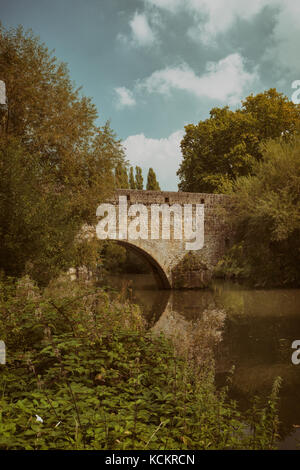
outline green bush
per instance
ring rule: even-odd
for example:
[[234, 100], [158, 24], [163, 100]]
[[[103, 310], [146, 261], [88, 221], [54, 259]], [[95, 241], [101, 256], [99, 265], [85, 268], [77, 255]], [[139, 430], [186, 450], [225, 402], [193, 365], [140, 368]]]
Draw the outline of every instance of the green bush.
[[300, 166], [300, 137], [295, 137], [288, 143], [281, 141], [271, 141], [263, 146], [263, 159], [255, 165], [254, 170], [255, 176], [239, 177], [235, 184], [233, 197], [234, 205], [231, 211], [235, 233], [235, 244], [227, 254], [218, 267], [218, 273], [231, 277], [244, 278], [260, 286], [300, 286], [300, 280]]
[[266, 407], [254, 407], [252, 411], [244, 415], [239, 412], [236, 403], [227, 399], [226, 389], [216, 392], [213, 370], [202, 369], [201, 365], [189, 364], [176, 354], [170, 341], [147, 330], [138, 307], [124, 302], [117, 295], [113, 298], [103, 290], [96, 290], [88, 285], [61, 279], [42, 291], [35, 287], [28, 277], [20, 280], [1, 280], [0, 306], [1, 314], [0, 336], [7, 344], [7, 364], [0, 367], [0, 449], [89, 449], [253, 449], [274, 448], [277, 439], [276, 388]]

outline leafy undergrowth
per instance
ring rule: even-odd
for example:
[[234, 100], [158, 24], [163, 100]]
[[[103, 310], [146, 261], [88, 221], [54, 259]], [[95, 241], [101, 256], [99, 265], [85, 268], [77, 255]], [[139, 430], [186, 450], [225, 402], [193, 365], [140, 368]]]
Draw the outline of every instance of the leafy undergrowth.
[[216, 392], [212, 369], [187, 362], [176, 354], [170, 341], [147, 331], [138, 307], [108, 295], [105, 291], [61, 279], [42, 292], [27, 278], [1, 281], [0, 292], [1, 326], [0, 336], [7, 344], [7, 364], [0, 367], [0, 449], [156, 449], [270, 449], [275, 447], [277, 423], [276, 407], [278, 388], [277, 382], [265, 407], [256, 405], [248, 413], [241, 415], [235, 402], [227, 400], [226, 389]]

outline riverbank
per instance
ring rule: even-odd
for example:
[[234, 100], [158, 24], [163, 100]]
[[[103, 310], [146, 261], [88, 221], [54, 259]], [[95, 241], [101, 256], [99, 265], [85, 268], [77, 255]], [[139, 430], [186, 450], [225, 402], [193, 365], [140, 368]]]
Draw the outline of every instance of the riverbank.
[[[242, 414], [238, 411], [236, 403], [228, 399], [226, 389], [216, 391], [212, 364], [199, 364], [178, 354], [170, 340], [147, 331], [140, 309], [116, 295], [112, 296], [101, 289], [63, 279], [50, 284], [47, 289], [40, 290], [27, 278], [14, 282], [1, 281], [1, 309], [3, 316], [0, 334], [7, 344], [7, 364], [1, 367], [1, 396], [0, 449], [231, 449], [274, 448], [277, 434], [276, 404], [278, 390], [276, 385], [269, 405]], [[245, 426], [251, 427], [252, 433], [245, 434]]]

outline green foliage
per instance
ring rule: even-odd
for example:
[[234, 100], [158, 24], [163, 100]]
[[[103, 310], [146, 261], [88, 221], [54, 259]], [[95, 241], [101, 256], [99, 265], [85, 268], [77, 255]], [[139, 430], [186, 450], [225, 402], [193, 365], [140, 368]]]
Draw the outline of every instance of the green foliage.
[[176, 355], [170, 342], [162, 337], [157, 337], [146, 331], [138, 308], [117, 297], [113, 298], [102, 290], [60, 279], [41, 292], [28, 278], [17, 280], [1, 280], [0, 305], [3, 320], [0, 325], [0, 337], [6, 341], [8, 364], [1, 366], [0, 385], [0, 449], [98, 449], [252, 449], [274, 448], [277, 437], [276, 405], [278, 390], [274, 389], [273, 394], [265, 407], [255, 407], [249, 415], [240, 415], [235, 402], [227, 401], [225, 389], [217, 393], [214, 385], [212, 372], [198, 369]]
[[139, 190], [143, 190], [143, 182], [142, 169], [138, 166], [135, 167], [136, 172], [135, 177], [135, 181], [136, 189]]
[[[24, 32], [22, 27], [7, 29], [1, 26], [0, 33], [0, 75], [6, 86], [8, 107], [7, 118], [1, 129], [1, 140], [11, 136], [18, 139], [26, 152], [39, 158], [41, 165], [47, 177], [50, 173], [54, 176], [57, 185], [56, 190], [72, 190], [74, 207], [81, 213], [84, 209], [90, 216], [94, 216], [95, 206], [104, 190], [109, 193], [114, 185], [114, 169], [118, 163], [124, 161], [124, 153], [121, 145], [107, 123], [102, 127], [96, 127], [97, 111], [90, 99], [81, 95], [80, 89], [76, 89], [70, 78], [66, 64], [62, 63], [30, 32]], [[93, 200], [94, 207], [90, 207]]]
[[287, 139], [295, 133], [300, 123], [299, 107], [274, 89], [271, 89], [255, 96], [251, 95], [242, 102], [242, 108], [232, 112], [228, 107], [211, 109], [210, 118], [195, 125], [189, 125], [185, 127], [186, 133], [181, 143], [183, 160], [178, 172], [180, 180], [179, 189], [183, 191], [217, 193], [225, 193], [230, 191], [237, 177], [254, 174], [257, 162], [262, 158], [260, 143], [282, 136]]
[[157, 181], [155, 172], [154, 171], [151, 167], [148, 172], [147, 179], [147, 184], [146, 189], [149, 190], [160, 191], [160, 187]]
[[118, 244], [111, 241], [105, 242], [101, 253], [101, 257], [103, 260], [103, 266], [108, 272], [115, 273], [121, 272], [125, 265], [127, 256], [126, 249]]
[[46, 182], [42, 172], [39, 158], [26, 153], [17, 140], [11, 138], [5, 142], [0, 142], [0, 235], [1, 239], [0, 252], [0, 267], [8, 274], [19, 275], [26, 271], [41, 283], [45, 284], [61, 270], [66, 268], [73, 258], [73, 240], [80, 227], [80, 218], [75, 216], [70, 202], [71, 196], [70, 191], [58, 192], [53, 191], [53, 179], [49, 176]]
[[97, 238], [94, 231], [89, 232], [89, 237], [84, 236], [84, 226], [77, 235], [74, 243], [73, 244], [73, 249], [74, 253], [72, 261], [72, 267], [79, 268], [85, 268], [96, 276], [98, 270], [103, 264], [103, 258], [102, 260], [101, 255], [103, 248], [103, 241]]
[[130, 167], [129, 179], [129, 183], [130, 189], [131, 189], [135, 190], [136, 188], [136, 184], [133, 171], [133, 167]]
[[115, 186], [115, 166], [125, 166], [124, 153], [121, 144], [107, 122], [103, 127], [96, 126], [97, 111], [90, 99], [81, 95], [70, 79], [66, 64], [59, 62], [31, 32], [24, 32], [22, 27], [7, 30], [0, 25], [0, 75], [6, 86], [8, 107], [0, 122], [0, 224], [1, 243], [0, 254], [0, 268], [10, 275], [18, 276], [26, 271], [41, 284], [45, 284], [57, 275], [60, 270], [71, 266], [78, 253], [75, 244], [76, 233], [83, 224], [96, 222], [96, 207], [111, 194]]
[[260, 448], [261, 444], [263, 446], [265, 442], [269, 442], [270, 448], [273, 448], [278, 438], [279, 420], [277, 411], [279, 399], [279, 393], [282, 381], [281, 377], [277, 377], [274, 382], [271, 393], [268, 399], [266, 407], [262, 406], [261, 399], [256, 396], [252, 399], [252, 407], [246, 414], [249, 425], [250, 423], [251, 444], [253, 448]]
[[[190, 284], [191, 276], [193, 272], [197, 273], [201, 272], [201, 283], [203, 287], [207, 287], [210, 279], [209, 270], [207, 265], [192, 251], [188, 251], [184, 256], [172, 269], [172, 274], [173, 284], [174, 288], [178, 289], [182, 289], [187, 288]], [[198, 281], [198, 287], [200, 284], [199, 279]]]
[[232, 214], [235, 231], [235, 245], [227, 255], [219, 268], [224, 273], [246, 278], [259, 285], [295, 285], [300, 286], [300, 149], [300, 137], [295, 137], [288, 143], [281, 141], [270, 141], [262, 147], [263, 159], [254, 166], [255, 176], [239, 177], [235, 183], [233, 197], [234, 205]]
[[102, 244], [100, 254], [102, 263], [102, 267], [109, 273], [115, 274], [120, 272], [133, 273], [147, 273], [152, 271], [150, 267], [143, 257], [134, 253], [131, 249], [127, 249], [113, 241], [107, 241]]
[[121, 163], [119, 163], [116, 168], [115, 173], [116, 182], [115, 184], [116, 188], [121, 189], [129, 189], [129, 184], [127, 171], [125, 165]]
[[[95, 129], [94, 121], [97, 116], [96, 108], [88, 98], [80, 96], [79, 90], [75, 90], [69, 76], [66, 64], [59, 62], [31, 31], [25, 32], [22, 27], [6, 29], [1, 25], [0, 36], [0, 74], [6, 85], [8, 106], [8, 121], [4, 129], [7, 134], [21, 137], [28, 150], [34, 153], [38, 152], [45, 162], [58, 165], [58, 171], [63, 169], [63, 164], [68, 156], [75, 162], [76, 157], [86, 147], [86, 143], [92, 136]], [[72, 152], [76, 153], [72, 159]]]

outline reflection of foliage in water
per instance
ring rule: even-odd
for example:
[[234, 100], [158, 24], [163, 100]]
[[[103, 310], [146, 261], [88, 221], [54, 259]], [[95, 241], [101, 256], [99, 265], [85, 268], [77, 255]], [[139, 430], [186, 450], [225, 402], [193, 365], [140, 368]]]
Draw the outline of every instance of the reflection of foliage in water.
[[197, 320], [192, 321], [188, 321], [177, 312], [170, 310], [170, 305], [152, 329], [156, 332], [163, 332], [167, 337], [171, 338], [176, 350], [178, 354], [185, 357], [189, 362], [194, 363], [198, 366], [206, 366], [212, 363], [214, 356], [214, 351], [216, 346], [222, 339], [222, 330], [225, 320], [225, 314], [222, 310], [211, 309], [205, 310]]
[[255, 290], [231, 283], [215, 283], [214, 287], [217, 306], [224, 306], [227, 314], [222, 343], [219, 348], [216, 362], [217, 372], [217, 384], [223, 384], [226, 376], [232, 365], [236, 365], [231, 388], [231, 396], [236, 398], [243, 409], [248, 408], [253, 395], [266, 397], [275, 378], [279, 376], [283, 379], [282, 385], [281, 398], [279, 405], [280, 419], [280, 432], [283, 438], [295, 430], [294, 425], [300, 423], [300, 414], [298, 392], [300, 385], [300, 375], [298, 370], [291, 362], [291, 343], [300, 333], [300, 317], [299, 313], [300, 297], [300, 291], [295, 289], [277, 290]]

